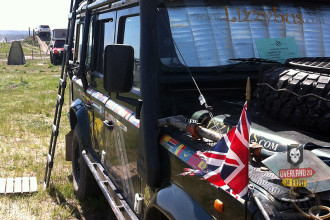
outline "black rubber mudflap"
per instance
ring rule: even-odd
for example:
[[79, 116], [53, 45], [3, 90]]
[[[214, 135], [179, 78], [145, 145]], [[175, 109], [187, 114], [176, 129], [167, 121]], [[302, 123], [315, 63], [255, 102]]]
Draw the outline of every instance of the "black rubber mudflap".
[[72, 161], [72, 140], [73, 130], [72, 130], [67, 134], [65, 135], [65, 139], [66, 155], [66, 161]]

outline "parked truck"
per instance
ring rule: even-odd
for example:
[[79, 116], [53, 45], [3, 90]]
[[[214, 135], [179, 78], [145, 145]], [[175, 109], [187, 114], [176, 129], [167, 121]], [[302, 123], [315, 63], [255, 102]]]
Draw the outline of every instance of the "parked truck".
[[62, 64], [64, 48], [65, 41], [67, 36], [67, 29], [53, 29], [52, 32], [50, 47], [50, 60], [53, 65], [55, 65]]
[[[70, 109], [68, 113], [71, 130], [66, 137], [67, 160], [72, 160], [73, 184], [74, 192], [82, 200], [100, 188], [118, 219], [310, 219], [329, 218], [330, 113], [330, 31], [330, 9], [328, 1], [293, 0], [279, 1], [243, 1], [143, 0], [139, 1], [131, 0], [115, 1], [107, 0], [89, 1], [72, 0], [66, 61], [64, 65], [70, 77], [69, 89]], [[247, 78], [251, 80], [252, 95], [249, 105], [252, 121], [249, 144], [249, 199], [245, 201], [212, 184], [195, 176], [180, 175], [187, 168], [208, 171], [207, 165], [195, 153], [210, 150], [219, 140], [206, 135], [195, 135], [201, 129], [209, 133], [225, 134], [237, 124], [245, 99]], [[304, 154], [300, 168], [313, 169], [316, 173], [302, 181], [304, 188], [283, 186], [281, 170], [295, 168], [287, 162], [299, 154], [287, 150], [293, 146], [299, 146]], [[69, 59], [74, 40], [73, 58]]]

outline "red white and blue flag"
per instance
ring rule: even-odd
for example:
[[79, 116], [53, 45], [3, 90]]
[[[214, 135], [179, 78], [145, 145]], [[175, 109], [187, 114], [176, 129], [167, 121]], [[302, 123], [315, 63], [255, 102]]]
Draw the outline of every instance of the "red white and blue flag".
[[237, 195], [244, 199], [247, 199], [248, 191], [248, 173], [249, 143], [249, 138], [251, 121], [247, 109], [247, 103], [245, 103], [240, 119], [237, 125], [221, 138], [221, 139], [214, 147], [207, 151], [203, 152], [196, 152], [196, 154], [206, 161], [208, 168], [207, 172], [202, 172], [198, 170], [186, 169], [184, 175], [190, 174], [199, 176], [215, 185], [220, 187], [235, 196]]

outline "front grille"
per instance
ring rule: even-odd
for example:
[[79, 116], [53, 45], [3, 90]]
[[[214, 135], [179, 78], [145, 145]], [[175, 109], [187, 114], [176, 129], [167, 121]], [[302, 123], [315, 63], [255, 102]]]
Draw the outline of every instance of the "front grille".
[[297, 68], [308, 70], [320, 72], [330, 73], [330, 57], [315, 57], [313, 58], [306, 57], [302, 58], [296, 58], [288, 59], [286, 62], [287, 65], [294, 67], [299, 67]]

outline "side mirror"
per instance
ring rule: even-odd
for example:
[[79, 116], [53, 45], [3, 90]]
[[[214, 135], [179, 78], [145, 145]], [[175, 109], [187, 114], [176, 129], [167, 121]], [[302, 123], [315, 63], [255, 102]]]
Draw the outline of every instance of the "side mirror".
[[134, 50], [132, 46], [119, 44], [113, 45], [107, 45], [105, 49], [104, 60], [104, 79], [103, 81], [104, 89], [109, 92], [115, 92], [120, 93], [127, 92], [131, 91], [133, 84], [133, 79], [134, 57]]

